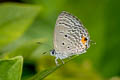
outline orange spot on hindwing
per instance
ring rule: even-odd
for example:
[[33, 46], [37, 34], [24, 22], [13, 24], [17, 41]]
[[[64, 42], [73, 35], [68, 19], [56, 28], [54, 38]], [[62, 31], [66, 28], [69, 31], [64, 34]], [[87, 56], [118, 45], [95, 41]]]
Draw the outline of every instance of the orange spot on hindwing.
[[85, 46], [86, 41], [88, 40], [83, 36], [81, 40], [81, 41]]

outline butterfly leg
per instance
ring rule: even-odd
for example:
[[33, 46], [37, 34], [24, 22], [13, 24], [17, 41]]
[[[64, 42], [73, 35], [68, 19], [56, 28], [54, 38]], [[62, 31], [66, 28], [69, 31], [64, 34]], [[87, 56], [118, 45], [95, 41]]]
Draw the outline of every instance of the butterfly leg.
[[56, 56], [55, 61], [56, 65], [59, 65], [57, 59], [59, 58], [57, 57]]
[[64, 62], [61, 58], [61, 60], [64, 65]]

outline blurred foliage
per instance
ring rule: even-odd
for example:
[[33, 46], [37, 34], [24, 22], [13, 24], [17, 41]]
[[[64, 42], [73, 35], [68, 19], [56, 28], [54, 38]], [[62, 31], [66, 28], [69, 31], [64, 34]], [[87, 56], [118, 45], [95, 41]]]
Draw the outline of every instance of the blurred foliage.
[[[96, 0], [18, 0], [22, 3], [0, 3], [0, 58], [6, 59], [11, 58], [17, 56], [23, 56], [24, 60], [23, 71], [22, 80], [31, 79], [36, 79], [37, 80], [45, 78], [45, 80], [100, 80], [104, 80], [108, 79], [113, 80], [120, 80], [120, 56], [119, 52], [120, 44], [120, 39], [119, 34], [120, 26], [119, 28], [120, 22], [120, 15], [119, 17], [120, 11], [119, 12], [120, 5], [119, 7], [120, 1], [118, 0], [100, 0], [102, 1]], [[55, 22], [57, 17], [61, 11], [67, 11], [73, 14], [79, 18], [87, 29], [90, 34], [92, 40], [96, 42], [96, 45], [91, 45], [90, 49], [88, 49], [87, 53], [74, 58], [70, 63], [71, 59], [65, 62], [70, 62], [64, 65], [61, 65], [57, 67], [56, 66], [54, 62], [54, 57], [52, 57], [48, 54], [49, 52], [53, 47], [53, 34]], [[0, 75], [3, 70], [7, 71], [6, 67], [3, 69], [0, 68]], [[18, 64], [19, 68], [21, 66], [19, 62]], [[40, 44], [35, 43], [40, 41]], [[42, 53], [46, 52], [46, 54]], [[58, 70], [55, 72], [53, 71]], [[9, 64], [9, 62], [6, 63]], [[5, 66], [4, 63], [3, 66]], [[2, 65], [1, 63], [0, 66]], [[7, 68], [10, 69], [12, 68]], [[12, 79], [7, 79], [10, 80]]]
[[17, 57], [9, 59], [0, 60], [0, 70], [1, 68], [0, 73], [0, 80], [20, 80], [21, 78], [22, 69], [23, 63], [23, 59], [20, 55], [19, 57]]

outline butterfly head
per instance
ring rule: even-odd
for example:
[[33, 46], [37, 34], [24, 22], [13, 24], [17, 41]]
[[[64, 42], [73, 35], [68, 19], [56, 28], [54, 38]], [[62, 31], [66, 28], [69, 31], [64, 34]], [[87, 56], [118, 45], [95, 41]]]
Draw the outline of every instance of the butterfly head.
[[55, 56], [55, 50], [54, 49], [50, 51], [51, 56]]

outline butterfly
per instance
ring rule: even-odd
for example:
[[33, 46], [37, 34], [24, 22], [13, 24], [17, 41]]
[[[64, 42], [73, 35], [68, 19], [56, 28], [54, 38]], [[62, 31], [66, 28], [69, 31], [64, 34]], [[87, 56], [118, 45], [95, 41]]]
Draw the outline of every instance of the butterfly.
[[50, 53], [51, 55], [56, 57], [55, 59], [55, 63], [58, 64], [58, 61], [56, 60], [60, 59], [61, 59], [61, 60], [69, 57], [75, 55], [77, 55], [85, 53], [88, 48], [90, 47], [90, 38], [89, 34], [87, 30], [83, 25], [79, 19], [68, 12], [64, 11], [62, 12], [61, 12], [56, 21], [54, 32], [54, 38], [53, 42], [54, 44], [54, 48]]

